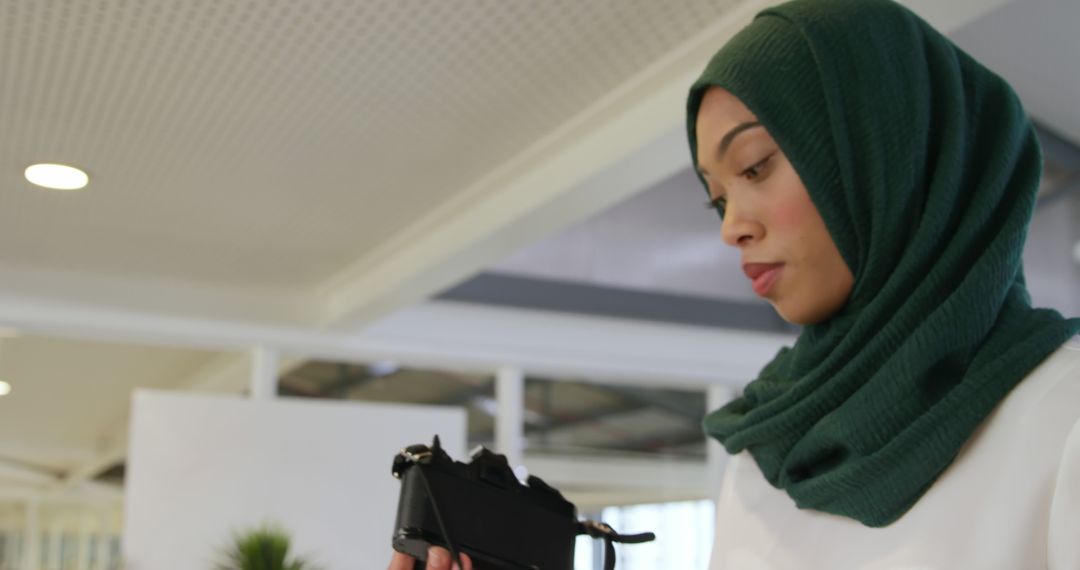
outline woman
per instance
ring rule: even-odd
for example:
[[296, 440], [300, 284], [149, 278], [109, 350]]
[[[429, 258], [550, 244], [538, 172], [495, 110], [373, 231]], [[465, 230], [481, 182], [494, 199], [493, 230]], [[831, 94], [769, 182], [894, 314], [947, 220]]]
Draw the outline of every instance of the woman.
[[694, 163], [722, 219], [721, 238], [741, 251], [746, 275], [785, 319], [806, 326], [793, 348], [782, 350], [738, 398], [705, 418], [705, 429], [732, 453], [720, 498], [712, 569], [835, 568], [1080, 568], [1080, 341], [1070, 339], [1080, 331], [1080, 319], [1067, 320], [1054, 311], [1031, 308], [1020, 258], [1041, 175], [1041, 155], [1033, 130], [1011, 88], [910, 12], [889, 0], [797, 0], [765, 11], [718, 52], [689, 93], [688, 132]]
[[688, 130], [696, 164], [723, 218], [723, 239], [740, 249], [756, 287], [786, 319], [806, 325], [794, 347], [781, 351], [739, 398], [706, 417], [705, 429], [736, 456], [728, 468], [720, 501], [713, 568], [1080, 568], [1075, 546], [1080, 505], [1069, 480], [1080, 453], [1080, 343], [1068, 341], [1080, 328], [1080, 321], [1030, 307], [1020, 258], [1041, 175], [1041, 157], [1033, 130], [1011, 88], [903, 7], [886, 0], [803, 0], [766, 10], [717, 54], [690, 91]]

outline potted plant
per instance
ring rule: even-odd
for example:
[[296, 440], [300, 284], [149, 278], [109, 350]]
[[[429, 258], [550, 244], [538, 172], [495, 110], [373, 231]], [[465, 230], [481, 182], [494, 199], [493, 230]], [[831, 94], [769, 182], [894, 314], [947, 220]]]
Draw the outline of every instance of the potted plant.
[[290, 557], [289, 552], [291, 537], [284, 529], [277, 525], [266, 523], [259, 527], [247, 529], [234, 533], [231, 543], [223, 550], [223, 561], [215, 565], [215, 570], [320, 570], [308, 560], [300, 557]]

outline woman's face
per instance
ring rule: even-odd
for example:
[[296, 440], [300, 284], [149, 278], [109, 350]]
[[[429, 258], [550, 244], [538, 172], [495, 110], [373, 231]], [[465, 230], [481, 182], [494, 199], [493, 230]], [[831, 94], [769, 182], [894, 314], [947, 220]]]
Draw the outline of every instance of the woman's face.
[[698, 168], [708, 185], [711, 199], [725, 210], [721, 231], [723, 241], [741, 250], [743, 270], [752, 281], [754, 290], [770, 302], [785, 321], [805, 325], [820, 323], [835, 314], [847, 302], [855, 280], [839, 252], [800, 178], [774, 140], [744, 104], [726, 90], [714, 86], [706, 92], [699, 110], [696, 127]]

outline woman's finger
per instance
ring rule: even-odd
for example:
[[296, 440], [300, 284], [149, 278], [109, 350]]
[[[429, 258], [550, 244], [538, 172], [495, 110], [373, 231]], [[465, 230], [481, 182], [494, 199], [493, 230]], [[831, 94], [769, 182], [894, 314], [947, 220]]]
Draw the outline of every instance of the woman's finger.
[[[429, 549], [426, 568], [428, 570], [462, 570], [455, 562], [451, 567], [452, 561], [449, 552], [445, 549], [433, 546]], [[413, 570], [416, 562], [414, 558], [405, 554], [395, 551], [389, 565], [388, 570]], [[461, 553], [460, 555], [464, 566], [464, 570], [473, 570], [472, 562], [470, 558], [467, 554]]]
[[395, 551], [391, 560], [388, 570], [413, 570], [415, 563], [415, 559], [412, 557]]
[[443, 548], [433, 546], [429, 548], [427, 562], [426, 570], [467, 570], [473, 570], [472, 560], [465, 554], [460, 552], [461, 561], [464, 565], [464, 569], [453, 561], [449, 551]]
[[426, 570], [451, 570], [451, 557], [448, 551], [442, 548], [431, 546], [428, 551]]

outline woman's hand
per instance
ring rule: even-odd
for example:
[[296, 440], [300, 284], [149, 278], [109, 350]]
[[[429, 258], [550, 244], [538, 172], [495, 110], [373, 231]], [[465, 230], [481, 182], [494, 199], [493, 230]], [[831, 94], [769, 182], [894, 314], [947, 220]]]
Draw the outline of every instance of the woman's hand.
[[[466, 554], [462, 553], [461, 558], [464, 565], [464, 569], [460, 568], [456, 563], [451, 566], [451, 554], [445, 549], [432, 546], [428, 552], [426, 570], [472, 570], [472, 565], [471, 560]], [[413, 557], [395, 551], [388, 570], [413, 570], [416, 562]]]

